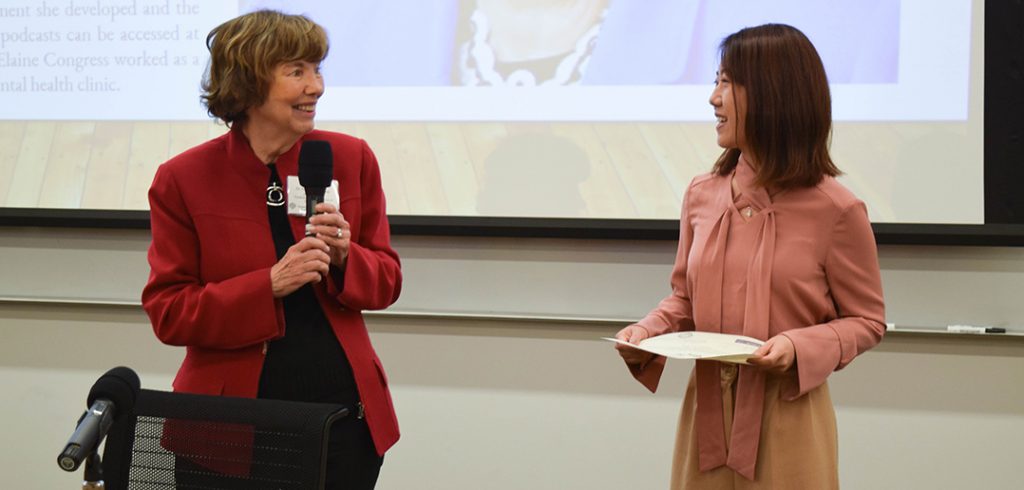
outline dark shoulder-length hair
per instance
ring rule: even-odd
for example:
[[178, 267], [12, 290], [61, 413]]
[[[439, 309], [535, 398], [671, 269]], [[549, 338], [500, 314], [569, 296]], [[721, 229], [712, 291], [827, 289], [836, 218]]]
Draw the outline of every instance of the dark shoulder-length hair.
[[320, 63], [327, 55], [329, 47], [327, 35], [323, 28], [305, 16], [286, 14], [270, 10], [261, 10], [239, 16], [216, 27], [208, 34], [206, 42], [210, 53], [210, 61], [202, 82], [202, 100], [211, 116], [222, 120], [227, 124], [245, 121], [247, 110], [263, 103], [268, 95], [274, 76], [274, 69], [281, 63], [299, 60]]
[[[837, 176], [841, 173], [832, 160], [829, 151], [832, 126], [830, 90], [823, 64], [815, 48], [806, 36], [796, 28], [781, 24], [767, 24], [743, 29], [725, 38], [720, 47], [720, 70], [729, 76], [733, 84], [743, 88], [746, 94], [746, 106], [736, 108], [745, 112], [745, 123], [742, 130], [751, 159], [756, 162], [756, 184], [778, 190], [816, 185], [826, 176]], [[725, 150], [715, 163], [713, 173], [724, 176], [729, 174], [737, 164], [740, 153], [738, 147]]]

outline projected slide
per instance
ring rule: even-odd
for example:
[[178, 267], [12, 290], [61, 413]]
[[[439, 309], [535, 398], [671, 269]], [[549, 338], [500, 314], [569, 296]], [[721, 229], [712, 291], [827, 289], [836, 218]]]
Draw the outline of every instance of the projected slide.
[[[854, 2], [809, 2], [797, 0], [581, 0], [575, 1], [447, 0], [235, 0], [8, 0], [0, 6], [0, 206], [107, 209], [146, 209], [145, 193], [156, 167], [168, 158], [225, 130], [210, 122], [199, 102], [199, 82], [208, 61], [204, 38], [212, 27], [242, 12], [265, 8], [306, 14], [329, 30], [332, 50], [323, 67], [327, 90], [318, 107], [319, 128], [343, 131], [368, 140], [378, 154], [392, 215], [573, 217], [676, 219], [684, 188], [693, 176], [708, 170], [717, 155], [708, 96], [717, 66], [717, 45], [724, 36], [744, 26], [776, 21], [802, 28], [820, 50], [833, 88], [836, 162], [848, 173], [844, 181], [868, 202], [875, 222], [981, 223], [983, 218], [981, 97], [980, 28], [970, 0], [862, 0]], [[954, 182], [962, 191], [953, 196], [937, 194]]]

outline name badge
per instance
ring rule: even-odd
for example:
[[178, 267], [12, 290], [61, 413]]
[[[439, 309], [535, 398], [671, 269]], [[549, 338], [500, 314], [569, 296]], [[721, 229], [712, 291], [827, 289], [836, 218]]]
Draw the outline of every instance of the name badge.
[[[288, 214], [293, 215], [302, 216], [306, 216], [306, 196], [304, 187], [302, 187], [297, 176], [293, 175], [289, 175], [286, 179], [287, 185], [287, 206]], [[338, 181], [332, 179], [331, 184], [325, 191], [324, 202], [332, 204], [340, 210], [339, 186]]]

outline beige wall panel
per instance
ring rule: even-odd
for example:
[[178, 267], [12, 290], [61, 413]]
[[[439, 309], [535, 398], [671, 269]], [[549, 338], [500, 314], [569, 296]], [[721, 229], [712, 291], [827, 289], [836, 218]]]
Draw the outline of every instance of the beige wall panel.
[[[668, 486], [673, 439], [682, 393], [693, 362], [669, 361], [657, 394], [651, 394], [631, 378], [610, 343], [600, 339], [642, 315], [667, 293], [675, 241], [581, 240], [395, 236], [394, 246], [403, 258], [403, 298], [385, 314], [366, 314], [374, 346], [388, 373], [403, 437], [388, 453], [378, 488], [468, 490], [662, 489]], [[1021, 486], [1016, 448], [1024, 437], [1024, 390], [1017, 389], [1024, 369], [1024, 340], [1020, 336], [900, 332], [905, 327], [941, 327], [949, 323], [1004, 326], [1019, 332], [1024, 309], [1018, 293], [1024, 277], [1024, 248], [883, 246], [879, 249], [889, 317], [899, 327], [877, 347], [829, 378], [839, 428], [841, 488], [857, 489], [1014, 489]], [[137, 301], [149, 269], [146, 263], [147, 230], [9, 228], [0, 234], [0, 268], [16, 280], [0, 281], [0, 330], [5, 334], [0, 346], [0, 414], [7, 422], [0, 451], [7, 489], [57, 489], [81, 486], [81, 474], [55, 470], [53, 458], [72, 432], [90, 387], [105, 370], [121, 364], [137, 370], [145, 388], [168, 390], [185, 349], [160, 345]], [[452, 472], [452, 460], [465, 463]]]

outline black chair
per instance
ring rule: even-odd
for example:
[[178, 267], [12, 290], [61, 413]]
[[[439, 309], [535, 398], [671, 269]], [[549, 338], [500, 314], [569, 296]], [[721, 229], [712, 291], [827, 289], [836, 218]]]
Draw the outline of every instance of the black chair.
[[171, 393], [144, 389], [139, 391], [132, 413], [118, 419], [109, 432], [104, 446], [102, 467], [105, 486], [107, 490], [186, 489], [323, 489], [327, 442], [331, 423], [348, 415], [348, 409], [340, 405]]

